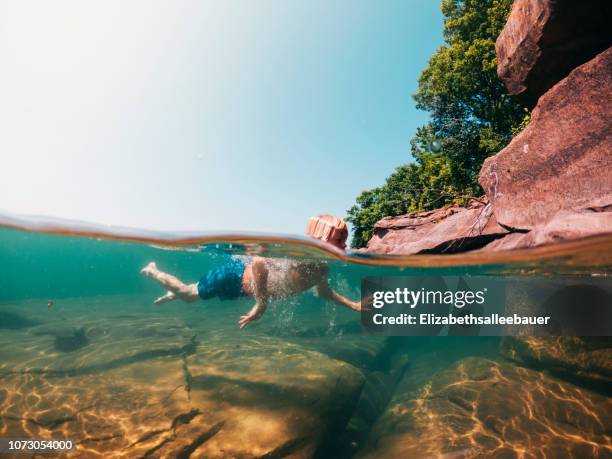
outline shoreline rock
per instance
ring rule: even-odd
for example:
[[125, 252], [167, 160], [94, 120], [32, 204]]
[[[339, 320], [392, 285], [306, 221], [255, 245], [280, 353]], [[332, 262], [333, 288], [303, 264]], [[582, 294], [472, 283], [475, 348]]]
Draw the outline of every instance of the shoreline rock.
[[495, 216], [502, 226], [525, 230], [541, 229], [561, 211], [590, 212], [590, 216], [582, 215], [581, 228], [589, 228], [591, 219], [601, 219], [612, 207], [612, 126], [610, 122], [609, 101], [612, 97], [612, 47], [592, 60], [572, 71], [568, 77], [559, 83], [540, 99], [527, 128], [513, 139], [509, 145], [497, 154], [486, 159], [481, 170], [479, 180], [491, 202]]
[[509, 231], [498, 224], [492, 212], [491, 206], [486, 199], [469, 201], [467, 206], [452, 205], [431, 211], [420, 212], [397, 217], [386, 217], [375, 224], [373, 236], [369, 242], [367, 248], [360, 251], [365, 253], [400, 254], [446, 253], [454, 253], [483, 247], [492, 241], [509, 233]]
[[558, 82], [568, 75], [571, 70], [593, 58], [612, 44], [612, 36], [609, 32], [609, 21], [612, 16], [612, 3], [605, 0], [582, 0], [578, 2], [563, 0], [515, 0], [506, 24], [496, 42], [496, 52], [498, 60], [497, 73], [508, 89], [510, 94], [517, 96], [529, 107], [535, 106], [539, 98]]
[[553, 219], [541, 227], [525, 233], [521, 232], [509, 234], [492, 242], [480, 250], [489, 252], [528, 248], [551, 244], [562, 241], [574, 240], [608, 233], [612, 233], [612, 212], [562, 212], [556, 214]]

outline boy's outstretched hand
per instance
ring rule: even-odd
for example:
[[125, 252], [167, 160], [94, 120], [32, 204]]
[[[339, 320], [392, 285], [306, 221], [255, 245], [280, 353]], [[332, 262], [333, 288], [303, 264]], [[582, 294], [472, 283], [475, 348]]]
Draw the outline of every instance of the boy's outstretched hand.
[[250, 323], [258, 319], [262, 316], [265, 311], [265, 308], [261, 308], [259, 304], [256, 304], [248, 313], [240, 317], [239, 324], [240, 329], [244, 328]]

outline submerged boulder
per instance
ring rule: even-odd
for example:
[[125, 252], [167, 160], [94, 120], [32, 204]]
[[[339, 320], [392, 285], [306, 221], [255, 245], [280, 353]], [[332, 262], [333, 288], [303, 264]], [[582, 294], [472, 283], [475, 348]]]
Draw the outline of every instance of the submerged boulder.
[[405, 255], [424, 253], [451, 253], [465, 251], [481, 247], [495, 239], [505, 235], [508, 231], [497, 224], [490, 205], [484, 200], [471, 200], [467, 206], [451, 205], [437, 210], [409, 214], [404, 216], [384, 218], [375, 224], [373, 236], [370, 240], [366, 249], [361, 251], [368, 253], [399, 254]]
[[345, 427], [359, 397], [364, 380], [361, 372], [350, 365], [278, 339], [237, 332], [231, 335], [224, 331], [211, 335], [190, 354], [152, 358], [90, 373], [73, 375], [16, 373], [3, 375], [0, 393], [0, 432], [9, 437], [46, 438], [52, 437], [71, 438], [77, 447], [64, 457], [153, 457], [202, 457], [215, 458], [238, 457], [283, 457], [306, 458], [326, 449]]
[[357, 457], [368, 458], [393, 457], [417, 458], [426, 457], [517, 457], [529, 451], [530, 457], [606, 457], [609, 453], [609, 427], [612, 422], [612, 403], [609, 398], [548, 376], [541, 372], [480, 358], [468, 358], [459, 362], [454, 368], [440, 372], [415, 396], [396, 396], [374, 427], [365, 447]]
[[73, 329], [73, 330], [55, 335], [54, 344], [55, 349], [61, 352], [71, 352], [83, 348], [89, 344], [89, 340], [87, 337], [86, 330], [83, 328]]
[[132, 363], [169, 355], [179, 356], [185, 353], [193, 352], [195, 345], [195, 334], [180, 318], [151, 313], [126, 316], [92, 316], [63, 321], [56, 321], [22, 330], [10, 330], [0, 334], [0, 376], [12, 372], [64, 376], [94, 373]]
[[513, 337], [504, 337], [500, 349], [503, 356], [522, 365], [555, 373], [577, 381], [584, 381], [599, 385], [612, 385], [612, 337], [576, 337], [568, 336], [554, 337], [517, 336]]
[[0, 309], [0, 330], [15, 330], [22, 329], [38, 325], [41, 323], [34, 319], [15, 311], [8, 309]]
[[544, 93], [562, 79], [573, 69], [591, 59], [599, 53], [612, 45], [612, 34], [610, 34], [610, 21], [612, 17], [612, 2], [605, 0], [515, 0], [509, 18], [496, 43], [496, 51], [498, 62], [497, 73], [508, 89], [510, 94], [519, 96], [528, 106], [533, 107]]
[[[560, 211], [579, 212], [610, 212], [612, 208], [612, 169], [611, 164], [612, 140], [609, 101], [612, 96], [612, 47], [589, 62], [577, 68], [541, 98], [526, 129], [514, 138], [507, 147], [484, 162], [479, 178], [480, 183], [491, 201], [495, 218], [504, 227], [521, 230], [533, 230], [548, 224]], [[601, 216], [587, 216], [589, 222], [580, 222], [580, 227], [596, 227]]]
[[226, 333], [211, 334], [197, 352], [186, 359], [186, 367], [189, 374], [192, 401], [203, 410], [220, 420], [226, 420], [226, 426], [214, 443], [198, 450], [196, 457], [215, 457], [215, 443], [225, 451], [225, 457], [263, 456], [269, 453], [273, 457], [311, 457], [318, 450], [325, 450], [343, 431], [359, 399], [364, 380], [362, 372], [348, 364], [325, 356], [297, 345], [269, 337], [240, 334], [228, 342]]

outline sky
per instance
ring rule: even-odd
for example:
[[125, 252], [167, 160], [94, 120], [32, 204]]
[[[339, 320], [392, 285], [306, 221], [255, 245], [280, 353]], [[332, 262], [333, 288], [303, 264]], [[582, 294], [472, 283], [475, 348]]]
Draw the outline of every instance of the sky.
[[442, 18], [437, 0], [328, 0], [138, 1], [67, 1], [39, 2], [3, 0], [0, 9], [0, 211], [31, 215], [41, 215], [157, 230], [248, 231], [302, 234], [309, 216], [328, 212], [343, 217], [362, 190], [381, 185], [398, 165], [411, 161], [409, 142], [417, 127], [427, 121], [427, 113], [416, 110], [412, 95], [417, 91], [417, 79], [432, 53], [442, 44]]

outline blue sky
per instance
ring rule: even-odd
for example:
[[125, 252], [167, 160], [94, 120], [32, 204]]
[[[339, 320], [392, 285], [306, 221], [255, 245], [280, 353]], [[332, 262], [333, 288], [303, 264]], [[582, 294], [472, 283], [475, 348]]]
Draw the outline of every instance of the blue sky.
[[411, 95], [416, 91], [417, 79], [431, 54], [442, 44], [442, 18], [437, 0], [371, 1], [174, 1], [34, 2], [14, 0], [0, 3], [0, 111], [2, 170], [0, 177], [0, 209], [16, 213], [37, 214], [148, 229], [258, 231], [302, 234], [307, 218], [320, 212], [343, 216], [361, 190], [380, 185], [397, 165], [410, 161], [409, 141], [416, 128], [427, 120], [427, 114], [416, 110]]

